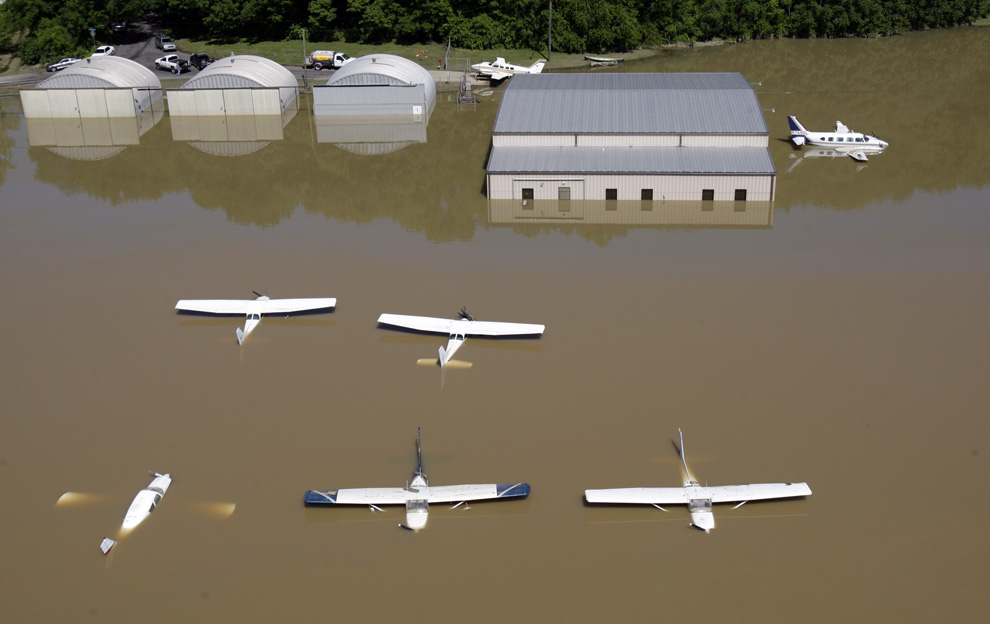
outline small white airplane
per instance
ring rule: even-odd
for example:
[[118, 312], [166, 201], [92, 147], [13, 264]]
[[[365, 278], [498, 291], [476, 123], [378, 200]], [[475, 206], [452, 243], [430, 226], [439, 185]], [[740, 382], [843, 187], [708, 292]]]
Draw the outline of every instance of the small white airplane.
[[531, 489], [528, 483], [494, 484], [474, 484], [443, 486], [430, 486], [426, 475], [423, 471], [420, 430], [417, 430], [417, 452], [418, 464], [411, 481], [402, 488], [366, 488], [307, 491], [304, 499], [305, 505], [366, 505], [373, 511], [382, 512], [380, 505], [406, 505], [406, 523], [398, 526], [413, 531], [424, 528], [427, 522], [430, 503], [454, 503], [452, 509], [471, 501], [528, 496]]
[[255, 291], [251, 291], [258, 297], [253, 300], [179, 300], [174, 308], [179, 311], [228, 315], [245, 315], [245, 327], [236, 329], [238, 344], [242, 344], [244, 339], [260, 322], [263, 315], [268, 314], [287, 314], [295, 312], [311, 311], [334, 308], [336, 304], [336, 298], [271, 299]]
[[484, 62], [472, 65], [471, 68], [481, 75], [487, 76], [491, 81], [496, 81], [504, 79], [516, 74], [540, 74], [547, 62], [545, 59], [540, 59], [530, 66], [515, 65], [507, 62], [501, 57], [497, 57], [494, 62]]
[[457, 319], [388, 314], [382, 314], [378, 319], [378, 324], [389, 325], [423, 332], [447, 334], [449, 338], [447, 347], [439, 347], [439, 365], [443, 367], [463, 344], [468, 336], [485, 336], [492, 337], [541, 335], [545, 330], [545, 325], [501, 322], [477, 321], [466, 308], [462, 308]]
[[588, 503], [621, 504], [649, 504], [665, 512], [662, 504], [686, 504], [690, 513], [692, 526], [707, 533], [715, 526], [712, 506], [716, 503], [738, 503], [734, 508], [740, 507], [748, 501], [810, 496], [812, 492], [806, 483], [777, 483], [722, 486], [702, 486], [692, 477], [685, 460], [683, 441], [683, 434], [679, 428], [680, 441], [679, 452], [685, 470], [684, 487], [597, 489], [585, 490], [585, 498]]
[[791, 134], [791, 140], [796, 146], [809, 145], [834, 149], [858, 161], [866, 161], [868, 153], [877, 154], [882, 152], [888, 147], [888, 143], [874, 136], [854, 132], [837, 120], [835, 132], [828, 132], [808, 131], [798, 120], [795, 116], [788, 116], [788, 122]]
[[[167, 491], [172, 481], [170, 474], [165, 474], [149, 471], [153, 478], [150, 484], [137, 493], [126, 511], [118, 536], [119, 540], [144, 521], [155, 509]], [[56, 506], [83, 504], [104, 498], [104, 495], [70, 491], [62, 494], [56, 502]], [[206, 502], [197, 504], [197, 508], [210, 514], [222, 517], [228, 517], [234, 512], [236, 505], [232, 503], [218, 503]], [[106, 556], [118, 541], [104, 536], [100, 546], [102, 552]]]

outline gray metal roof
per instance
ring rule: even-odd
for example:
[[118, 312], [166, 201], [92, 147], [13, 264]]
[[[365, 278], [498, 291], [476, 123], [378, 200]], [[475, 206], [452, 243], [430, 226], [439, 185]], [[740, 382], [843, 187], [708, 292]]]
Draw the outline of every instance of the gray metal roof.
[[768, 149], [764, 147], [730, 147], [724, 148], [692, 147], [509, 147], [492, 147], [487, 169], [488, 174], [568, 174], [575, 173], [610, 174], [717, 174], [774, 175], [776, 170]]
[[186, 89], [254, 87], [275, 87], [296, 89], [298, 82], [291, 72], [278, 63], [262, 57], [251, 55], [237, 55], [220, 58], [200, 71], [179, 88]]
[[146, 87], [161, 90], [160, 80], [154, 72], [134, 61], [116, 56], [98, 56], [85, 58], [37, 84], [35, 88], [42, 89], [73, 89], [131, 87]]
[[523, 74], [513, 76], [505, 90], [493, 130], [494, 134], [568, 133], [587, 134], [617, 133], [623, 134], [712, 133], [727, 134], [768, 134], [768, 128], [755, 92], [741, 73], [608, 73], [576, 74]]

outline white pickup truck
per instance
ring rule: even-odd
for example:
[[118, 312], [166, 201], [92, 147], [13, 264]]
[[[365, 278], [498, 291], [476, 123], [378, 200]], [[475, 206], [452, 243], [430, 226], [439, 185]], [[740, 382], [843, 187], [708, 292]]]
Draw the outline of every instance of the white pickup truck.
[[317, 50], [305, 59], [304, 63], [304, 67], [317, 70], [328, 69], [338, 69], [354, 59], [341, 52]]
[[191, 70], [188, 61], [184, 59], [180, 59], [177, 54], [169, 54], [155, 60], [155, 69], [169, 71], [176, 74], [180, 74]]

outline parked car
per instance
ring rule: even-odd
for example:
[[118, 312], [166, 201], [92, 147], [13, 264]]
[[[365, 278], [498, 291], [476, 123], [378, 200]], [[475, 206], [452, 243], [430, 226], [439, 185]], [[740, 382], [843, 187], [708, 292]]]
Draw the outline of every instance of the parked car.
[[188, 61], [180, 58], [175, 54], [170, 54], [159, 58], [154, 61], [156, 69], [170, 71], [178, 75], [184, 72], [190, 71], [190, 67]]
[[55, 62], [47, 65], [45, 69], [49, 72], [55, 72], [63, 69], [80, 61], [82, 59], [71, 57], [67, 57]]
[[110, 56], [115, 55], [115, 50], [114, 46], [105, 45], [97, 47], [95, 52], [91, 55], [92, 57], [105, 56]]
[[155, 38], [155, 46], [164, 52], [174, 51], [177, 49], [172, 39], [169, 35], [158, 33]]
[[200, 70], [204, 69], [207, 66], [215, 62], [215, 58], [204, 53], [193, 53], [189, 59], [189, 64], [194, 67]]
[[118, 32], [124, 31], [127, 27], [127, 23], [124, 21], [116, 21], [111, 23], [111, 27], [113, 31]]

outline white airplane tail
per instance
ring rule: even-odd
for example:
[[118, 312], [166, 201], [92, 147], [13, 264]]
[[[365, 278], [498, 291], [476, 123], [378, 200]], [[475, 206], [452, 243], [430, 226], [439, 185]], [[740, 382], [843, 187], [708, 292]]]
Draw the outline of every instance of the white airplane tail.
[[438, 353], [439, 366], [444, 367], [449, 357], [446, 352], [445, 348], [440, 345]]
[[242, 344], [244, 339], [246, 335], [244, 331], [239, 327], [236, 329], [236, 333], [237, 339], [239, 345]]
[[544, 59], [540, 59], [530, 67], [529, 73], [533, 74], [537, 74], [541, 73], [547, 61]]
[[685, 479], [687, 483], [695, 483], [693, 478], [687, 465], [686, 460], [684, 449], [683, 440], [683, 433], [679, 427], [679, 437], [680, 439], [678, 451], [685, 471]]
[[808, 132], [795, 116], [788, 116], [788, 122], [791, 134], [791, 139], [795, 145], [800, 146], [805, 144]]

